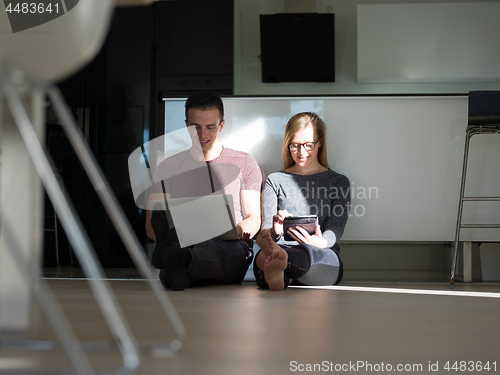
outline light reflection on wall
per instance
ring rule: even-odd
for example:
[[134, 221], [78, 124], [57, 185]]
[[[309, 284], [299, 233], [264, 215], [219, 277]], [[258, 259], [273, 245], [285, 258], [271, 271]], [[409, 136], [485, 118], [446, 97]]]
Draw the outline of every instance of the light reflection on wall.
[[263, 118], [259, 118], [254, 121], [233, 131], [228, 135], [223, 138], [223, 144], [230, 148], [246, 152], [249, 152], [255, 144], [262, 140], [265, 136], [265, 130], [266, 126], [265, 122]]
[[[226, 147], [247, 152], [256, 159], [266, 175], [282, 169], [281, 158], [281, 150], [284, 131], [288, 121], [294, 114], [307, 111], [316, 113], [323, 118], [325, 104], [322, 98], [290, 98], [264, 97], [260, 98], [242, 97], [232, 97], [230, 98], [223, 98], [226, 124], [220, 135], [221, 142]], [[184, 103], [186, 99], [181, 98], [165, 99], [165, 134], [185, 127]], [[168, 142], [173, 141], [169, 135]], [[172, 155], [169, 151], [168, 156]]]
[[[280, 153], [285, 125], [292, 115], [304, 111], [315, 111], [325, 122], [328, 129], [326, 140], [330, 168], [347, 176], [356, 190], [352, 202], [353, 208], [362, 205], [361, 216], [351, 215], [342, 240], [381, 241], [449, 241], [455, 236], [456, 208], [463, 154], [464, 133], [467, 122], [467, 96], [443, 96], [311, 97], [239, 97], [224, 98], [226, 126], [221, 134], [224, 146], [230, 147], [223, 139], [247, 127], [251, 130], [244, 133], [248, 151], [257, 161], [266, 175], [282, 168]], [[483, 187], [497, 187], [498, 173], [486, 173], [499, 165], [496, 156], [488, 154], [487, 163], [483, 161], [483, 150], [479, 154], [471, 150], [471, 165], [480, 165], [474, 169], [478, 175], [471, 177], [472, 184], [468, 188], [475, 188], [474, 180]], [[165, 133], [185, 127], [184, 120], [184, 98], [165, 102]], [[473, 229], [463, 235], [469, 240], [498, 241], [498, 231], [479, 232]], [[485, 222], [497, 222], [498, 210], [490, 212], [478, 207]], [[357, 195], [361, 190], [373, 187], [378, 191], [376, 198], [366, 199]], [[477, 139], [472, 147], [487, 147], [481, 139]], [[258, 131], [252, 132], [253, 127], [264, 130], [264, 136]], [[480, 196], [484, 188], [473, 189]]]

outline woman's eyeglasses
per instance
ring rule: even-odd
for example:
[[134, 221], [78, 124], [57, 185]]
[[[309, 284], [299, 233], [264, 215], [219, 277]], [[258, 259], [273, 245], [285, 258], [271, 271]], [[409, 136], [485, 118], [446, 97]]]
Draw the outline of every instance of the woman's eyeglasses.
[[315, 145], [319, 142], [319, 138], [318, 140], [314, 142], [300, 143], [292, 143], [288, 145], [289, 150], [295, 152], [297, 152], [303, 145], [305, 149], [307, 151], [312, 151], [317, 146]]

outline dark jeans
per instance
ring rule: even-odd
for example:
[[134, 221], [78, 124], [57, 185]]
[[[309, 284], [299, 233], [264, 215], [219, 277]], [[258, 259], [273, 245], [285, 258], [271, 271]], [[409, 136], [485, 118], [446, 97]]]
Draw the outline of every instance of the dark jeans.
[[253, 258], [253, 242], [244, 240], [226, 241], [215, 239], [211, 239], [187, 248], [191, 255], [191, 262], [186, 268], [186, 273], [190, 285], [197, 284], [239, 284], [243, 281], [249, 266], [252, 262]]
[[188, 286], [195, 284], [241, 284], [253, 259], [253, 240], [241, 240], [225, 241], [217, 239], [213, 239], [185, 248], [181, 248], [174, 228], [169, 229], [168, 222], [165, 212], [160, 210], [154, 210], [151, 221], [156, 238], [156, 245], [153, 253], [152, 262], [153, 266], [164, 271], [164, 275], [160, 274], [160, 278], [165, 287], [171, 287], [176, 290], [181, 290]]

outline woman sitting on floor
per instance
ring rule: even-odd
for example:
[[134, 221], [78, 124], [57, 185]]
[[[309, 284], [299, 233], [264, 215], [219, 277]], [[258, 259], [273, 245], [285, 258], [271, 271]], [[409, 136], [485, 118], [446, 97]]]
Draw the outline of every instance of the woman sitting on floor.
[[[306, 112], [294, 115], [287, 123], [282, 148], [282, 158], [284, 170], [269, 175], [264, 186], [263, 211], [264, 217], [263, 228], [257, 238], [257, 243], [261, 249], [255, 258], [254, 273], [259, 287], [274, 290], [283, 290], [293, 281], [303, 285], [332, 285], [340, 282], [343, 272], [343, 266], [339, 254], [340, 249], [338, 243], [347, 221], [350, 202], [350, 183], [347, 177], [328, 168], [326, 145], [326, 125], [315, 113]], [[318, 215], [320, 225], [316, 226], [314, 234], [310, 234], [301, 226], [290, 227], [288, 231], [291, 241], [286, 241], [284, 237], [283, 223], [286, 216]]]

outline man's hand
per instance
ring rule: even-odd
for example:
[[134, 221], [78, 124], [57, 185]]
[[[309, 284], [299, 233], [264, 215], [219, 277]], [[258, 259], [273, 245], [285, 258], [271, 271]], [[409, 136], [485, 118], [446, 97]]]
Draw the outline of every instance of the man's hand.
[[242, 212], [244, 216], [244, 220], [238, 224], [237, 228], [238, 238], [243, 239], [249, 239], [253, 238], [260, 228], [261, 224], [260, 197], [260, 192], [247, 190], [242, 190], [240, 193]]
[[237, 233], [238, 239], [249, 239], [251, 238], [251, 234], [249, 232], [245, 232], [241, 226], [239, 225], [235, 228], [237, 229]]

